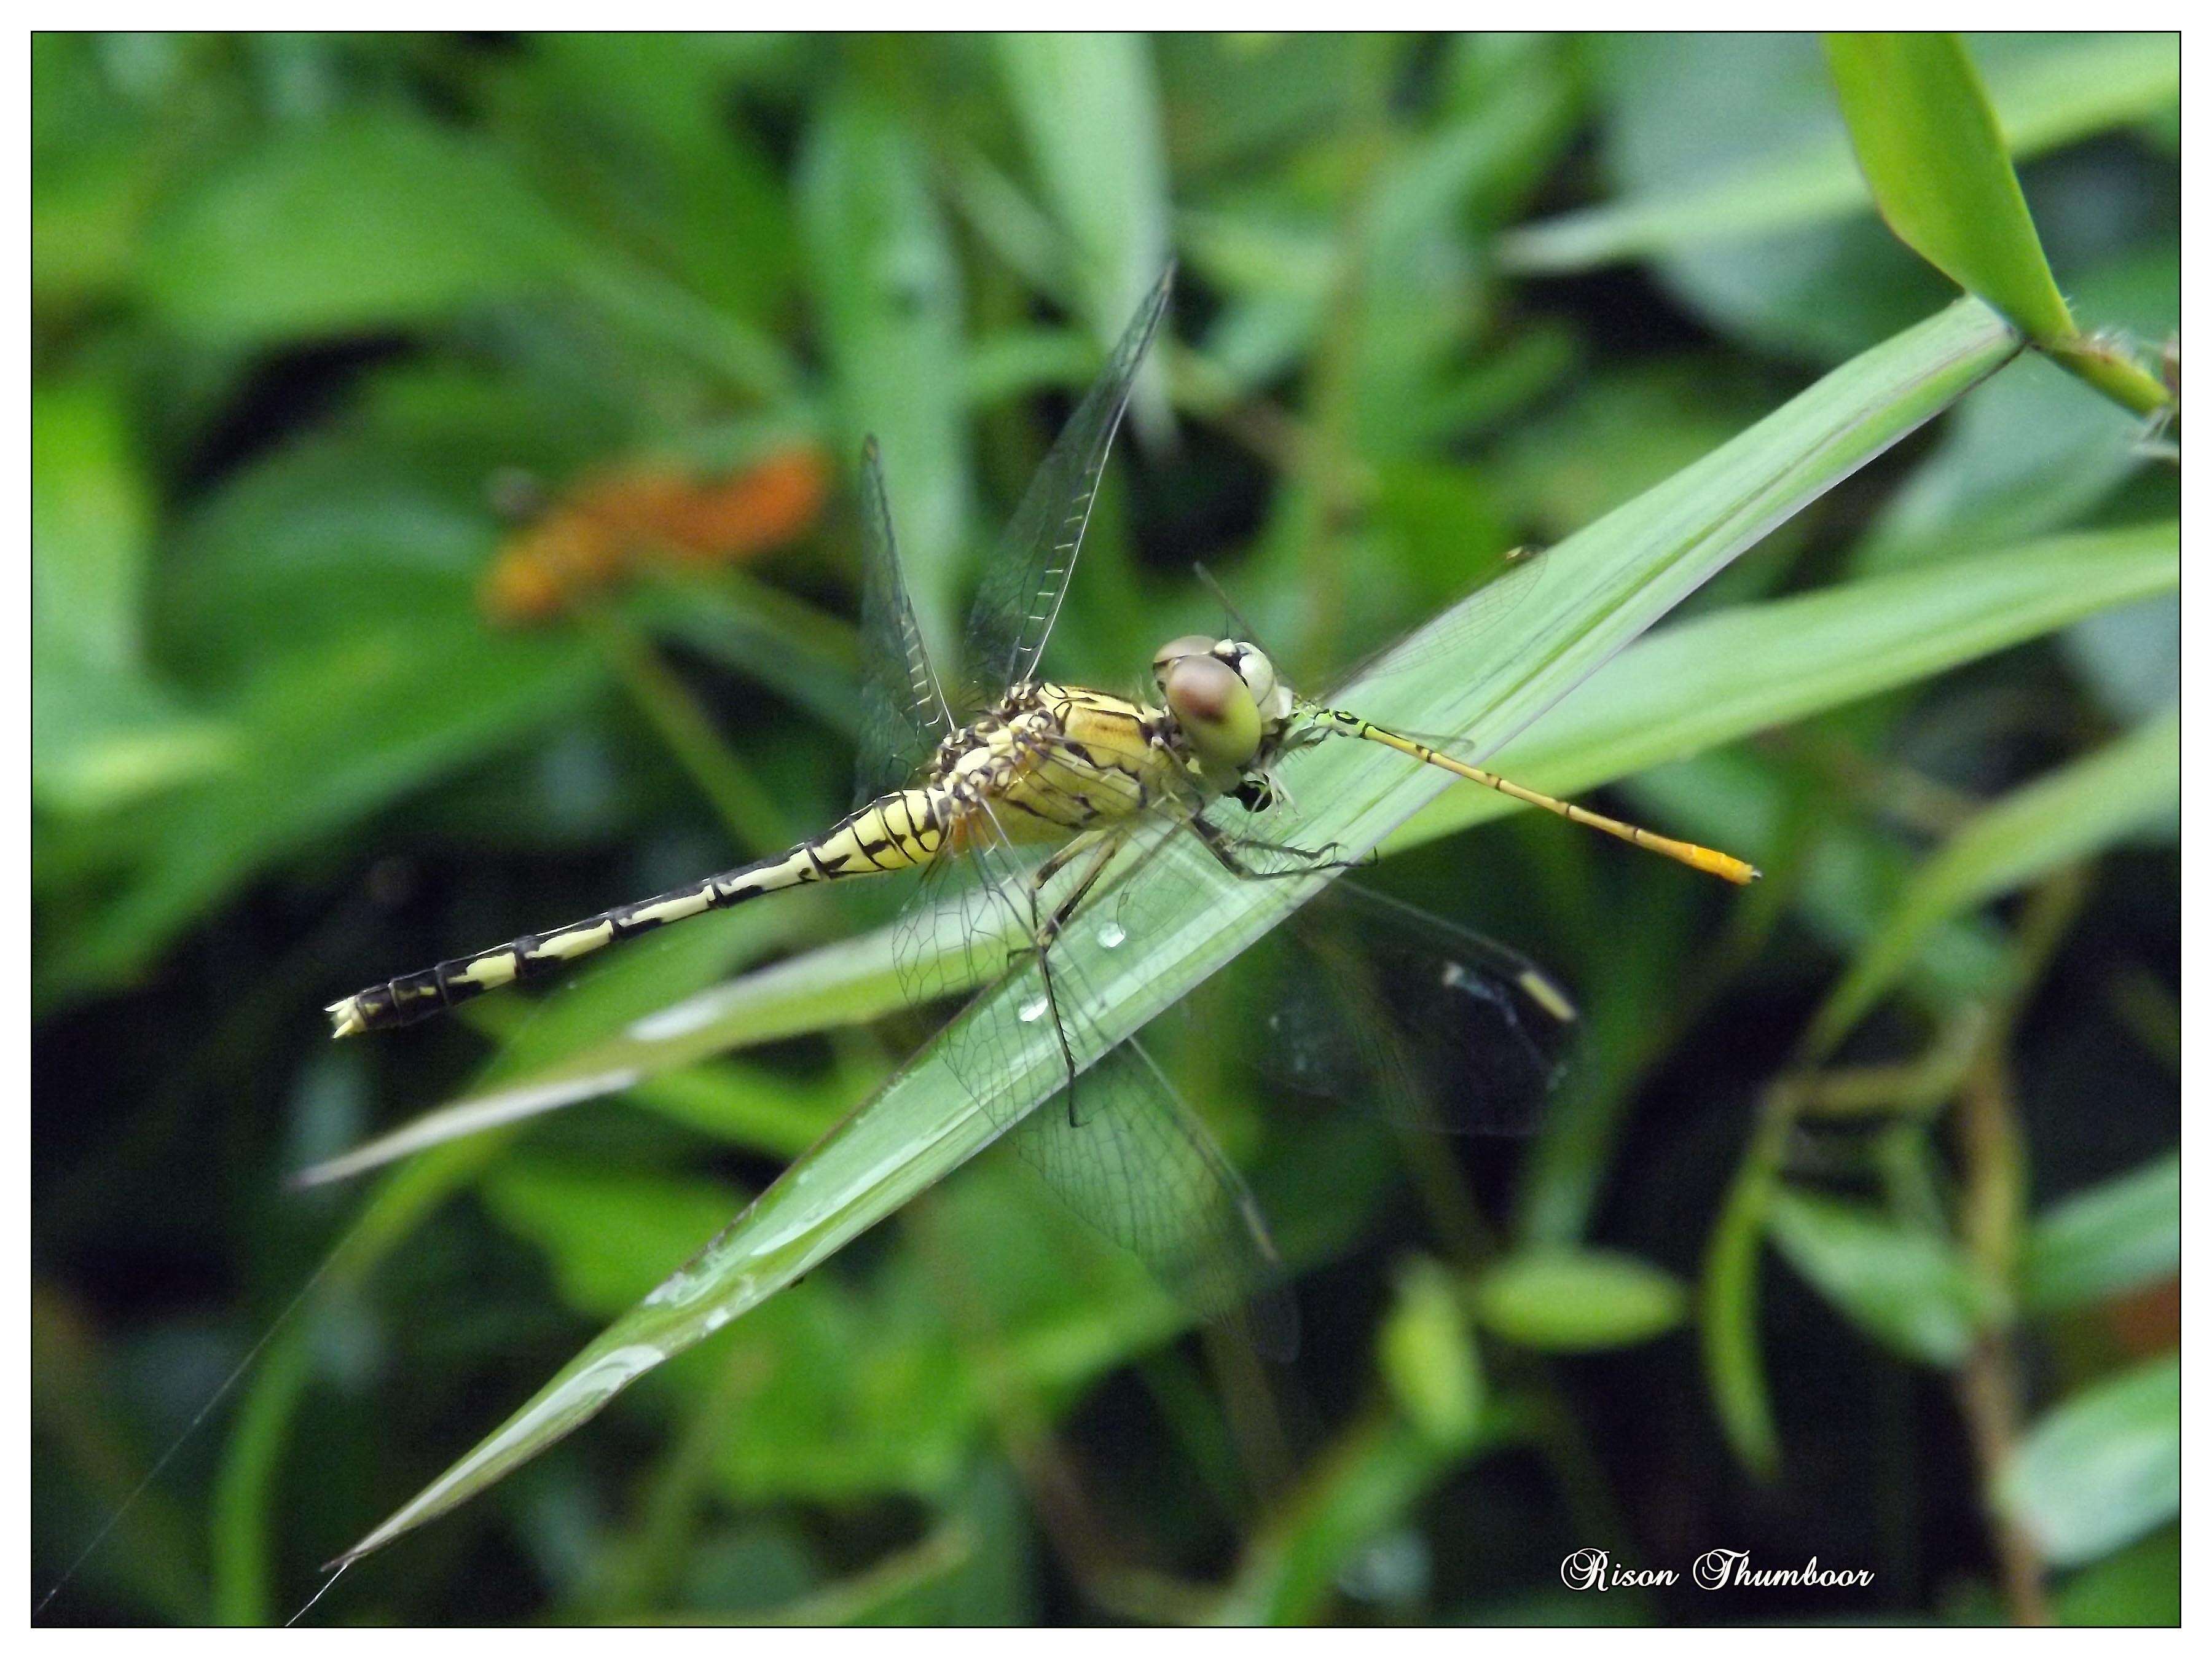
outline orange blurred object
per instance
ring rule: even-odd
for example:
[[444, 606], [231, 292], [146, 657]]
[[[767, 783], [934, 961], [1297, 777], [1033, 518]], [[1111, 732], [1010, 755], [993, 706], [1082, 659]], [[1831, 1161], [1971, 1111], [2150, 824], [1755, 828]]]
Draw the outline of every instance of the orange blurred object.
[[2181, 1307], [2179, 1279], [2177, 1275], [2114, 1297], [2104, 1306], [2105, 1324], [2123, 1351], [2132, 1357], [2148, 1357], [2169, 1352], [2178, 1345], [2180, 1337]]
[[714, 564], [747, 558], [794, 539], [817, 522], [829, 486], [829, 465], [819, 449], [797, 445], [734, 475], [703, 482], [663, 463], [641, 462], [585, 477], [531, 525], [507, 538], [483, 580], [483, 603], [495, 621], [537, 623], [558, 614], [575, 600], [611, 586], [641, 568]]

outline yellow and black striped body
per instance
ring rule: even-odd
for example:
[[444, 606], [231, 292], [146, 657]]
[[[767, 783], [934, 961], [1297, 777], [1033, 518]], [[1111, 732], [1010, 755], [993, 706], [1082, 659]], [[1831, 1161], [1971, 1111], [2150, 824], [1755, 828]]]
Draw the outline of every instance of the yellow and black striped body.
[[779, 855], [557, 928], [385, 981], [335, 1003], [328, 1009], [337, 1036], [407, 1024], [503, 986], [543, 975], [593, 951], [684, 919], [805, 884], [919, 867], [998, 832], [1019, 842], [1060, 841], [1110, 821], [1130, 818], [1170, 796], [1189, 798], [1198, 787], [1172, 720], [1161, 710], [1086, 689], [1036, 683], [1016, 688], [997, 708], [944, 739], [922, 781], [860, 806], [824, 833]]
[[1188, 799], [1198, 787], [1173, 722], [1164, 711], [1097, 690], [1045, 683], [1018, 687], [1000, 707], [946, 739], [939, 750], [929, 785], [951, 797], [956, 851], [964, 843], [956, 837], [994, 828], [1017, 842], [1055, 841], [1142, 813], [1169, 797]]

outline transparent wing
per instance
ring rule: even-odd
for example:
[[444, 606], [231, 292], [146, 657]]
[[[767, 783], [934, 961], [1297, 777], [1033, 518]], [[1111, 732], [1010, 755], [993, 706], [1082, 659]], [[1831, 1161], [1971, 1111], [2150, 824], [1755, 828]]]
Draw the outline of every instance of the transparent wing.
[[1286, 1361], [1296, 1350], [1296, 1308], [1285, 1286], [1281, 1265], [1249, 1188], [1140, 1043], [1122, 1043], [1080, 1078], [1083, 1109], [1079, 1123], [1050, 1101], [1026, 1118], [1012, 1137], [1018, 1151], [1085, 1223], [1140, 1259], [1161, 1285], [1202, 1317], [1231, 1326], [1263, 1354]]
[[[967, 994], [992, 985], [1005, 975], [1013, 952], [1030, 944], [1033, 931], [1026, 895], [1034, 857], [1024, 860], [995, 850], [989, 854], [942, 854], [929, 866], [894, 922], [893, 960], [904, 999], [917, 1006]], [[978, 1070], [996, 1062], [980, 1042], [969, 1042], [955, 1059], [956, 1071]]]
[[860, 483], [863, 555], [861, 623], [861, 720], [854, 790], [855, 805], [908, 783], [954, 726], [939, 683], [932, 669], [899, 565], [878, 449], [872, 436], [863, 444]]
[[1054, 957], [1052, 996], [1035, 958], [1007, 960], [1032, 940], [1038, 915], [1030, 871], [988, 817], [962, 837], [969, 851], [935, 866], [896, 923], [894, 957], [905, 996], [920, 1003], [999, 981], [945, 1036], [947, 1063], [979, 1104], [1072, 1211], [1096, 1231], [1139, 1257], [1162, 1286], [1203, 1318], [1231, 1326], [1263, 1353], [1285, 1358], [1295, 1346], [1296, 1318], [1278, 1257], [1251, 1195], [1204, 1127], [1134, 1042], [1118, 1045], [1078, 1075], [1074, 1112], [1062, 1091], [1027, 1113], [1015, 1109], [1008, 1080], [1035, 1065], [1038, 1036], [1058, 1018], [1079, 1063], [1104, 1047], [1091, 1013], [1095, 993], [1065, 954]]
[[1041, 466], [994, 554], [964, 633], [965, 669], [979, 702], [994, 701], [1006, 687], [1032, 678], [1066, 593], [1110, 445], [1126, 407], [1134, 377], [1167, 305], [1173, 273], [1170, 266], [1138, 311], [1106, 368], [1072, 416]]
[[1351, 882], [1339, 880], [1258, 949], [1262, 1054], [1269, 1074], [1296, 1092], [1335, 1099], [1416, 1127], [1460, 1134], [1521, 1134], [1533, 1131], [1560, 1073], [1560, 1056], [1574, 1026], [1575, 1009], [1565, 993], [1532, 961], [1482, 936]]
[[[1294, 1094], [1332, 1099], [1412, 1127], [1453, 1133], [1519, 1134], [1533, 1130], [1558, 1079], [1577, 1016], [1571, 996], [1534, 961], [1492, 940], [1331, 872], [1342, 850], [1310, 832], [1295, 806], [1279, 804], [1257, 814], [1218, 802], [1206, 817], [1235, 863], [1255, 879], [1314, 878], [1317, 888], [1284, 925], [1261, 937], [1239, 958], [1221, 993], [1235, 1000], [1232, 1029], [1250, 1033], [1250, 1054], [1259, 1071]], [[1114, 921], [1133, 937], [1161, 925], [1159, 884], [1133, 880], [1106, 896]], [[1172, 836], [1146, 855], [1180, 862], [1212, 859], [1196, 835]]]

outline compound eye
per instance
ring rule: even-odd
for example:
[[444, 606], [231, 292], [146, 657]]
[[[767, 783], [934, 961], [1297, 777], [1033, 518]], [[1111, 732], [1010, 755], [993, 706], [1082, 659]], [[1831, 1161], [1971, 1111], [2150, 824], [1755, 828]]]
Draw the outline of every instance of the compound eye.
[[1156, 678], [1164, 676], [1167, 670], [1180, 659], [1210, 653], [1217, 642], [1208, 635], [1193, 635], [1179, 637], [1161, 647], [1155, 655], [1153, 664]]
[[1206, 654], [1190, 654], [1171, 661], [1160, 682], [1169, 708], [1203, 759], [1217, 765], [1242, 769], [1258, 753], [1262, 734], [1260, 712], [1249, 685], [1237, 672], [1218, 659]]
[[1255, 700], [1263, 706], [1271, 699], [1277, 687], [1277, 676], [1270, 659], [1256, 647], [1240, 642], [1236, 645], [1237, 671], [1249, 686]]

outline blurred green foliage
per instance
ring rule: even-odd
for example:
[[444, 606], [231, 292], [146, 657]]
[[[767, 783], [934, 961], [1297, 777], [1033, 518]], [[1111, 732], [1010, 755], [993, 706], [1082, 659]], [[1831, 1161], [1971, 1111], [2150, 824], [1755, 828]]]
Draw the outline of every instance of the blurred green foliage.
[[[717, 1053], [617, 1097], [429, 1150], [362, 1196], [283, 1178], [444, 1101], [486, 1093], [733, 971], [864, 933], [899, 893], [816, 894], [678, 930], [573, 993], [334, 1051], [317, 1009], [355, 985], [737, 862], [835, 815], [849, 779], [854, 538], [846, 473], [818, 526], [744, 567], [652, 562], [535, 629], [487, 616], [485, 570], [583, 479], [649, 464], [712, 482], [801, 447], [844, 462], [876, 432], [923, 623], [940, 640], [1057, 420], [1165, 256], [1182, 261], [1177, 309], [1094, 520], [1053, 665], [1125, 687], [1160, 639], [1219, 620], [1187, 567], [1202, 556], [1301, 678], [1316, 680], [1443, 605], [1516, 541], [1554, 542], [1680, 471], [1836, 365], [1938, 310], [1953, 290], [1885, 230], [1857, 177], [1820, 44], [1810, 39], [39, 36], [33, 46], [34, 1588], [44, 1595], [343, 1238], [315, 1292], [45, 1613], [54, 1620], [283, 1619], [332, 1556], [427, 1481], [872, 1089], [921, 1029], [848, 973], [832, 1010], [806, 985]], [[1548, 1126], [1526, 1146], [1429, 1144], [1285, 1107], [1216, 1035], [1249, 1026], [1232, 981], [1161, 1046], [1256, 1188], [1300, 1281], [1306, 1348], [1286, 1375], [1205, 1334], [995, 1154], [655, 1376], [484, 1498], [351, 1571], [313, 1615], [345, 1620], [1715, 1620], [2178, 1616], [2178, 971], [2176, 481], [2125, 414], [2032, 356], [1784, 525], [1524, 743], [1532, 783], [1578, 788], [1641, 767], [1612, 805], [1758, 859], [1769, 879], [1741, 897], [1565, 829], [1452, 797], [1375, 872], [1378, 884], [1533, 951], [1583, 994], [1587, 1028]], [[2178, 47], [2169, 36], [1970, 41], [2048, 263], [2079, 324], [2160, 344], [2179, 319]], [[1565, 1554], [1680, 1569], [1712, 1547], [1874, 1570], [1870, 1593], [1564, 1590]]]

